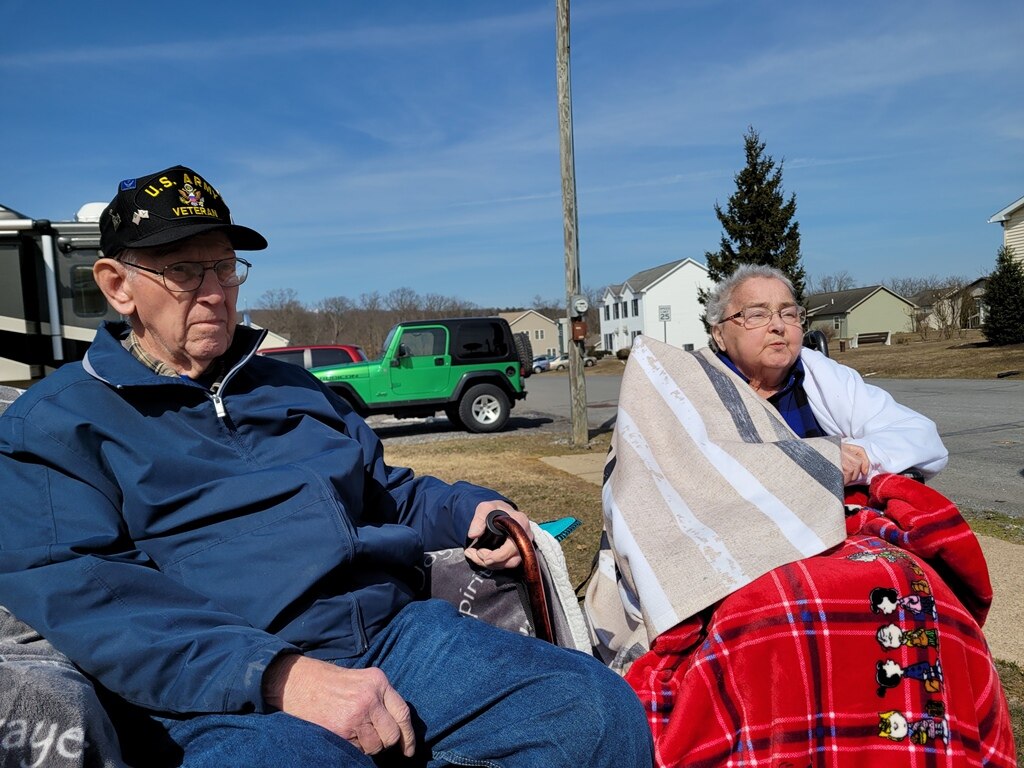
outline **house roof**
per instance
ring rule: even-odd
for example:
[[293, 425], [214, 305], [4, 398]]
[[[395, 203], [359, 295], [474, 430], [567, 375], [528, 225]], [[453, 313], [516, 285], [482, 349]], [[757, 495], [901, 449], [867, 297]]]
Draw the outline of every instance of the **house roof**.
[[620, 295], [627, 286], [635, 293], [641, 293], [647, 290], [666, 276], [688, 262], [693, 264], [706, 272], [707, 267], [692, 259], [685, 258], [641, 271], [634, 274], [623, 283], [608, 286], [606, 290], [614, 295]]
[[1016, 212], [1022, 208], [1024, 208], [1024, 197], [1021, 197], [1006, 207], [989, 218], [987, 223], [1005, 222]]
[[511, 326], [520, 320], [531, 314], [535, 315], [555, 325], [557, 321], [533, 309], [511, 312], [499, 312], [498, 316], [508, 321]]
[[809, 314], [831, 315], [836, 314], [847, 314], [869, 298], [880, 291], [884, 291], [913, 306], [915, 304], [881, 285], [875, 285], [841, 291], [807, 295], [804, 300], [804, 304]]
[[928, 289], [920, 291], [909, 297], [909, 300], [920, 307], [932, 307], [936, 302], [945, 298], [955, 290], [947, 287], [948, 288]]

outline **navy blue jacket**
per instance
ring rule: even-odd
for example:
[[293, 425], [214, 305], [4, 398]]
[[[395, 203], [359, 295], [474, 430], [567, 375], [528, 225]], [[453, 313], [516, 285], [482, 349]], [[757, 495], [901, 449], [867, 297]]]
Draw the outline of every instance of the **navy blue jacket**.
[[362, 652], [373, 635], [417, 594], [415, 567], [426, 550], [463, 545], [476, 504], [502, 496], [466, 482], [452, 485], [384, 464], [381, 443], [359, 416], [299, 366], [253, 355], [261, 334], [240, 326], [224, 361], [231, 367], [217, 395], [194, 381], [157, 376], [122, 347], [124, 324], [102, 326], [83, 363], [69, 364], [23, 393], [0, 419], [0, 601], [108, 689], [148, 709], [178, 713], [266, 711], [259, 689], [264, 668], [279, 654], [296, 652], [323, 659], [345, 658]]

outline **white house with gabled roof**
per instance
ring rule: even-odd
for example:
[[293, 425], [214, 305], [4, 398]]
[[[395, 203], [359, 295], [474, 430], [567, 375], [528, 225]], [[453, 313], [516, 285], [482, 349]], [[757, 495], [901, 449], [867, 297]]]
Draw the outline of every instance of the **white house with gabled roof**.
[[1024, 197], [1021, 197], [991, 217], [987, 223], [1000, 223], [1003, 228], [1003, 243], [1005, 247], [1012, 248], [1015, 260], [1024, 263]]
[[624, 348], [631, 348], [633, 341], [638, 335], [643, 334], [685, 349], [696, 349], [707, 345], [708, 339], [701, 320], [704, 310], [698, 301], [698, 289], [709, 290], [715, 285], [709, 277], [706, 266], [690, 258], [686, 258], [637, 272], [621, 284], [608, 285], [598, 307], [600, 318], [601, 348], [614, 352]]

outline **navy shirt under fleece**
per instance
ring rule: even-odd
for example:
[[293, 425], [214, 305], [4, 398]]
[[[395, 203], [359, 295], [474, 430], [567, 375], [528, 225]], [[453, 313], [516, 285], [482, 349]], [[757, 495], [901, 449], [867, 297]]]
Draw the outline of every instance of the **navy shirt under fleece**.
[[[790, 370], [784, 385], [780, 390], [767, 399], [776, 409], [794, 432], [801, 438], [817, 437], [825, 435], [814, 415], [808, 401], [803, 385], [805, 373], [802, 361], [799, 357]], [[741, 372], [726, 354], [718, 351], [717, 356], [745, 382], [749, 383], [749, 379]]]

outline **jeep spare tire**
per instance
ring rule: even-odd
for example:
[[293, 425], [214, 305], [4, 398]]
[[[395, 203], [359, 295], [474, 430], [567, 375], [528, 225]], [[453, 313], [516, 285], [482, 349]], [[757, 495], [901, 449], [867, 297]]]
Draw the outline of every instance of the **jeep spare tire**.
[[507, 395], [497, 386], [490, 384], [479, 384], [469, 388], [463, 395], [459, 404], [459, 419], [468, 431], [477, 433], [496, 432], [503, 428], [510, 415], [510, 404]]
[[516, 352], [521, 365], [522, 377], [529, 377], [533, 372], [533, 362], [532, 347], [530, 342], [528, 333], [524, 332], [516, 332], [513, 336]]

